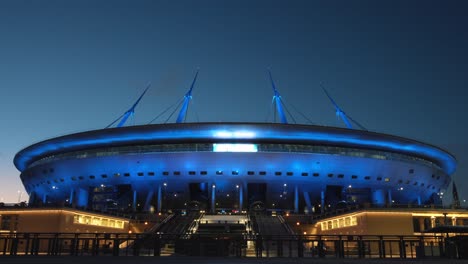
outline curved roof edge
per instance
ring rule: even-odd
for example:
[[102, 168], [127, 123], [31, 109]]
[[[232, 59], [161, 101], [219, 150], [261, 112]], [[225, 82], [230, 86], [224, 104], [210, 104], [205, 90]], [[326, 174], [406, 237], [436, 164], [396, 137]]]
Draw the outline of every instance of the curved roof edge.
[[66, 135], [42, 141], [27, 147], [17, 153], [14, 158], [14, 163], [18, 170], [23, 171], [28, 165], [37, 160], [50, 155], [93, 148], [123, 146], [128, 145], [199, 142], [249, 142], [294, 143], [317, 144], [380, 150], [407, 154], [427, 159], [437, 164], [449, 175], [455, 171], [457, 162], [454, 156], [441, 148], [410, 139], [381, 133], [325, 126], [266, 123], [233, 123], [223, 122], [221, 123], [195, 123], [161, 124], [123, 127], [95, 130]]

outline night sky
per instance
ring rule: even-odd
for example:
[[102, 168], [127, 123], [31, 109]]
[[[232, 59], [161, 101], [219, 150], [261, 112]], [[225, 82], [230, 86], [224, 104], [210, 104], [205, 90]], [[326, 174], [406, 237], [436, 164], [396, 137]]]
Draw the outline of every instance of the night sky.
[[393, 134], [418, 140], [438, 146], [454, 154], [459, 162], [455, 177], [461, 198], [468, 197], [468, 123], [466, 117], [468, 113], [468, 3], [464, 1], [163, 1], [19, 1], [0, 0], [0, 7], [0, 167], [0, 197], [3, 202], [18, 202], [19, 190], [24, 201], [27, 197], [12, 161], [15, 154], [24, 147], [49, 138], [75, 132], [104, 128], [129, 108], [150, 81], [153, 85], [136, 110], [136, 116], [128, 124], [146, 124], [170, 105], [180, 100], [189, 87], [196, 70], [200, 69], [187, 121], [234, 121], [259, 122], [272, 121], [271, 107], [272, 92], [267, 73], [268, 67], [272, 71], [277, 87], [297, 122], [308, 123], [298, 112], [303, 113], [316, 124], [344, 127], [320, 87], [322, 82], [344, 111], [372, 131]]

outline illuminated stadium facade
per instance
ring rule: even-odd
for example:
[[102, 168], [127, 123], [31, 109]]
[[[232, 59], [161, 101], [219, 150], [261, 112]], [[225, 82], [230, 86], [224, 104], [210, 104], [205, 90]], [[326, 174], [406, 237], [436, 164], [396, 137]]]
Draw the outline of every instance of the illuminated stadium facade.
[[221, 211], [238, 212], [250, 210], [279, 210], [300, 213], [322, 212], [344, 204], [373, 204], [379, 206], [390, 204], [440, 204], [440, 193], [446, 189], [456, 168], [456, 160], [451, 154], [439, 148], [413, 140], [380, 133], [351, 129], [348, 119], [331, 98], [339, 116], [344, 120], [348, 128], [288, 124], [282, 109], [281, 98], [273, 83], [274, 99], [281, 123], [183, 123], [195, 80], [186, 96], [176, 123], [122, 127], [126, 120], [133, 112], [141, 97], [123, 117], [118, 127], [72, 134], [43, 141], [21, 150], [14, 159], [15, 166], [21, 171], [21, 179], [30, 197], [29, 205], [34, 206], [53, 204], [107, 211], [140, 211], [203, 210], [214, 213]]

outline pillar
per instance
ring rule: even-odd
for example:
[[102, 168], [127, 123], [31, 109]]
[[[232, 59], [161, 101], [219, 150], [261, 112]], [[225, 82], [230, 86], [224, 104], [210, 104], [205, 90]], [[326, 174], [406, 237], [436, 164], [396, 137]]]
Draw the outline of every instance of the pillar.
[[74, 195], [75, 197], [75, 190], [72, 188], [70, 191], [69, 201], [69, 205], [73, 207], [76, 204], [74, 200], [75, 199]]
[[136, 211], [137, 205], [137, 192], [135, 189], [133, 192], [133, 196], [132, 207], [133, 211]]
[[312, 212], [312, 205], [310, 199], [309, 193], [305, 191], [303, 192], [304, 200], [305, 200], [307, 209], [309, 214], [313, 213]]
[[216, 211], [215, 212], [216, 198], [216, 186], [217, 185], [213, 184], [211, 186], [211, 213], [213, 213], [213, 215]]
[[162, 208], [162, 191], [161, 184], [158, 185], [157, 198], [157, 211], [158, 213], [161, 212]]
[[79, 187], [77, 201], [77, 206], [82, 207], [83, 207], [87, 208], [88, 206], [89, 192], [87, 190], [80, 188]]
[[372, 203], [380, 207], [385, 205], [385, 195], [384, 190], [380, 189], [379, 189], [372, 191]]
[[144, 206], [144, 211], [147, 211], [147, 213], [150, 209], [151, 201], [154, 194], [154, 191], [152, 190], [150, 190], [147, 195]]
[[241, 212], [243, 209], [243, 188], [242, 184], [239, 184], [239, 211]]
[[392, 193], [390, 189], [389, 188], [387, 195], [388, 193], [388, 203], [391, 207], [392, 205]]
[[299, 197], [298, 188], [296, 184], [294, 191], [294, 213], [298, 214], [299, 212]]
[[325, 210], [325, 192], [323, 189], [321, 192], [321, 213], [323, 214]]
[[36, 197], [37, 195], [35, 191], [31, 191], [31, 192], [29, 196], [28, 204], [31, 205], [36, 204], [36, 199], [37, 199]]
[[418, 206], [421, 206], [422, 202], [421, 204], [421, 197], [422, 196], [418, 195], [417, 200]]

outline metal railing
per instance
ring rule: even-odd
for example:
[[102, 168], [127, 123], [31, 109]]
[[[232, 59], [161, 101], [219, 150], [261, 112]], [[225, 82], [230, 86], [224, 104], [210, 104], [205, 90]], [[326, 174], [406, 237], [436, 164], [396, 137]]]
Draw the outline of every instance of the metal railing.
[[397, 258], [402, 259], [425, 258], [440, 258], [446, 256], [447, 246], [445, 237], [439, 236], [371, 236], [341, 235], [305, 235], [283, 236], [264, 236], [252, 234], [220, 234], [206, 235], [194, 234], [190, 236], [167, 234], [90, 233], [0, 233], [0, 256], [38, 255], [59, 256], [170, 256], [174, 255], [197, 256], [263, 257], [333, 258]]

